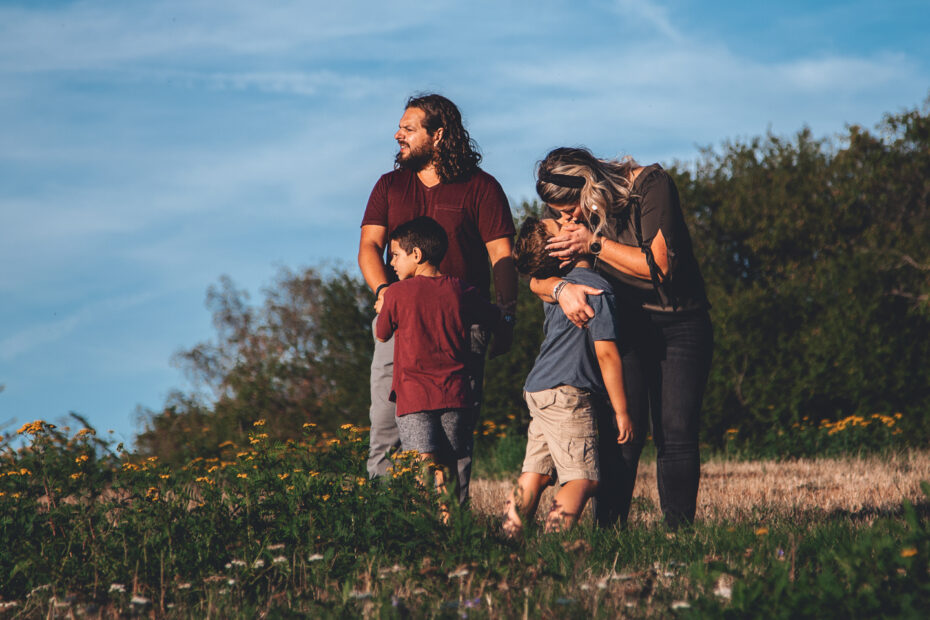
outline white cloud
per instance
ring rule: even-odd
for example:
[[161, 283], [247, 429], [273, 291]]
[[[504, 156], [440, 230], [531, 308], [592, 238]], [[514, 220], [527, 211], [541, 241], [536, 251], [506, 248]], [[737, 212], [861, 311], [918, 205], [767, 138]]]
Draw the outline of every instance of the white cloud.
[[645, 22], [664, 37], [674, 42], [681, 42], [683, 37], [679, 31], [673, 24], [668, 10], [657, 2], [642, 0], [616, 0], [620, 15], [626, 19], [634, 19], [638, 22]]

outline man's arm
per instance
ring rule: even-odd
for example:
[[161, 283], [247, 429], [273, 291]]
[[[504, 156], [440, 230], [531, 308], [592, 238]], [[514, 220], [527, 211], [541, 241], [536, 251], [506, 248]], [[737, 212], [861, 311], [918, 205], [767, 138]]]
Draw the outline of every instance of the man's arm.
[[375, 322], [374, 331], [375, 338], [380, 342], [386, 342], [394, 335], [394, 322], [393, 318], [394, 312], [394, 305], [384, 293], [388, 292], [384, 289], [378, 299], [379, 312]]
[[374, 293], [380, 285], [390, 282], [383, 258], [387, 237], [387, 228], [379, 225], [362, 225], [358, 256], [358, 263], [364, 279]]
[[[514, 316], [516, 311], [517, 285], [517, 274], [512, 255], [513, 247], [512, 239], [508, 235], [485, 243], [491, 263], [497, 302], [504, 314]], [[492, 358], [505, 353], [511, 348], [513, 339], [513, 323], [506, 323], [502, 321], [502, 325], [496, 330], [490, 353]]]
[[517, 289], [517, 274], [512, 255], [513, 249], [513, 244], [510, 237], [503, 237], [487, 242], [486, 246], [492, 267], [497, 302], [505, 313], [513, 313], [516, 307]]

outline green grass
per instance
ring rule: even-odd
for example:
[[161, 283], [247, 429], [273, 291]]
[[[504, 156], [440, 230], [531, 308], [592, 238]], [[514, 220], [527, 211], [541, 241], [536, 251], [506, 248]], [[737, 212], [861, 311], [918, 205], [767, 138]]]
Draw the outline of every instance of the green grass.
[[[454, 509], [450, 526], [439, 523], [436, 500], [419, 489], [413, 458], [398, 456], [395, 477], [372, 483], [364, 476], [365, 435], [348, 427], [336, 438], [320, 437], [309, 427], [302, 442], [270, 443], [257, 425], [249, 447], [225, 446], [222, 458], [196, 461], [175, 469], [116, 450], [87, 432], [76, 439], [40, 424], [25, 431], [34, 435], [28, 447], [4, 450], [0, 462], [0, 616], [151, 614], [168, 617], [252, 617], [265, 612], [274, 617], [523, 617], [745, 617], [916, 617], [930, 606], [928, 501], [864, 520], [818, 512], [771, 518], [764, 524], [703, 523], [673, 534], [660, 525], [609, 530], [581, 526], [566, 534], [547, 535], [530, 526], [521, 541], [507, 540], [485, 516]], [[502, 455], [519, 452], [503, 438], [496, 446]]]

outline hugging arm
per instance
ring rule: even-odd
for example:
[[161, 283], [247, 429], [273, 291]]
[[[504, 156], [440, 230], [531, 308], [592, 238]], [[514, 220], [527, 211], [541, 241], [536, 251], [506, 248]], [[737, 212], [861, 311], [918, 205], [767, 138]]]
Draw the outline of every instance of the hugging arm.
[[[554, 277], [542, 279], [531, 278], [530, 283], [530, 290], [546, 303], [558, 303], [568, 319], [579, 328], [583, 327], [596, 314], [587, 301], [587, 295], [599, 295], [604, 291], [590, 286], [570, 283], [559, 278]], [[556, 286], [564, 282], [559, 292], [557, 301], [553, 294]]]

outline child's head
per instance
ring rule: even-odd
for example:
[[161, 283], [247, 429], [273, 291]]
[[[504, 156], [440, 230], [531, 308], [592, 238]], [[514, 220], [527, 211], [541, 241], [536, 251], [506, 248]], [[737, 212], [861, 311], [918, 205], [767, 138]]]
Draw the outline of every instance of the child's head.
[[517, 270], [522, 275], [539, 279], [564, 275], [568, 270], [560, 267], [561, 259], [550, 256], [546, 248], [548, 240], [559, 233], [559, 226], [556, 220], [548, 218], [541, 220], [532, 216], [526, 218], [522, 224], [516, 239], [513, 255]]
[[448, 247], [448, 238], [446, 232], [438, 222], [428, 216], [419, 216], [397, 227], [390, 235], [390, 242], [391, 264], [397, 273], [399, 279], [403, 280], [414, 275], [417, 266], [426, 263], [437, 268], [445, 255]]

